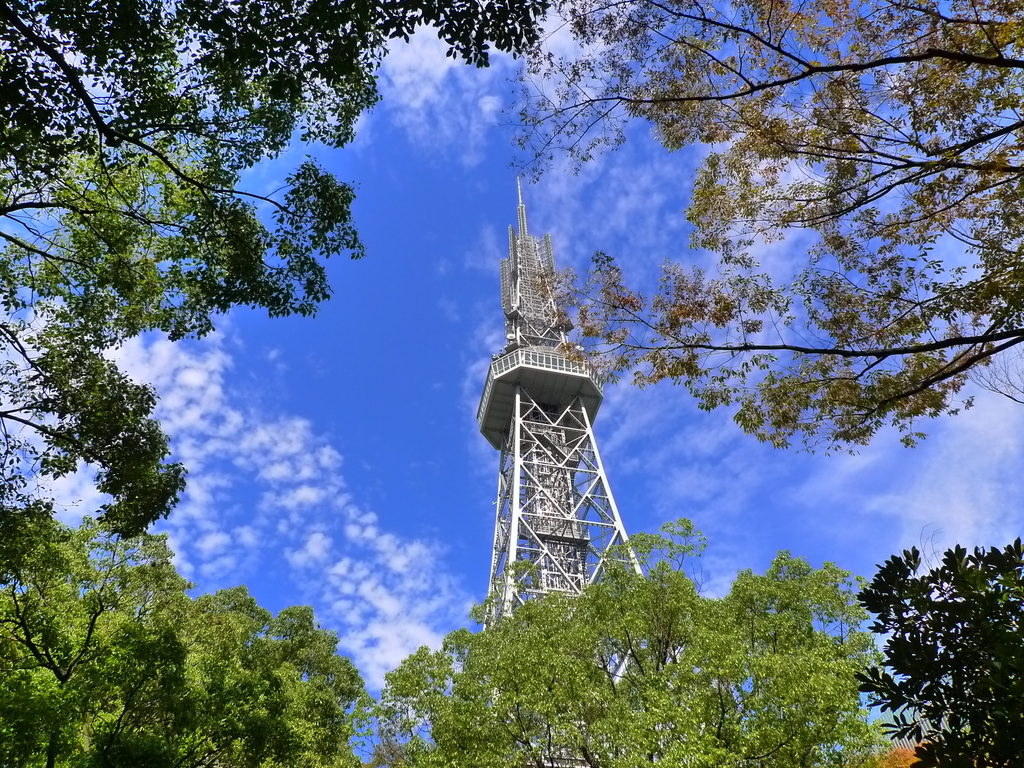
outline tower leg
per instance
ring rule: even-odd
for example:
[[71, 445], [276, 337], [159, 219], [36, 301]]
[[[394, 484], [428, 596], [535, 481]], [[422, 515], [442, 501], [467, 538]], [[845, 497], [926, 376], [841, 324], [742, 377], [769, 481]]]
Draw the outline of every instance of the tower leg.
[[501, 456], [490, 592], [494, 599], [494, 618], [501, 617], [529, 598], [553, 593], [579, 594], [584, 586], [599, 579], [614, 546], [626, 543], [627, 538], [602, 465], [590, 421], [579, 397], [562, 408], [551, 407], [522, 388], [516, 387], [513, 421]]

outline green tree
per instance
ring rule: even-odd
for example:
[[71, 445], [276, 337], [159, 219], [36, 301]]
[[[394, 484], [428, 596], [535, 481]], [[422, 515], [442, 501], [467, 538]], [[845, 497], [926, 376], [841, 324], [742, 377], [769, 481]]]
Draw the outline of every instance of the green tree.
[[151, 419], [154, 394], [128, 380], [100, 353], [125, 338], [152, 329], [176, 339], [209, 332], [216, 314], [240, 305], [263, 307], [272, 315], [309, 314], [329, 295], [322, 259], [337, 254], [361, 255], [364, 251], [350, 218], [353, 190], [307, 159], [289, 174], [273, 199], [239, 187], [243, 171], [282, 152], [295, 137], [340, 148], [352, 139], [355, 122], [378, 98], [374, 74], [390, 42], [428, 24], [449, 44], [449, 54], [485, 66], [490, 46], [516, 52], [535, 40], [544, 0], [477, 2], [350, 0], [191, 0], [96, 3], [83, 0], [3, 0], [0, 8], [0, 294], [0, 519], [24, 512], [47, 514], [34, 491], [36, 476], [61, 476], [85, 461], [97, 469], [97, 487], [112, 498], [100, 515], [122, 533], [133, 534], [170, 510], [183, 486], [183, 467], [166, 463], [167, 441]]
[[849, 575], [829, 563], [819, 569], [781, 552], [765, 575], [741, 572], [727, 597], [704, 598], [683, 569], [700, 544], [688, 523], [672, 528], [672, 539], [639, 535], [632, 540], [650, 569], [646, 578], [621, 564], [610, 569], [600, 583], [588, 586], [578, 598], [558, 594], [530, 602], [478, 634], [463, 629], [448, 635], [440, 652], [423, 648], [390, 673], [376, 711], [382, 743], [402, 742], [401, 764], [420, 766], [546, 766], [561, 757], [597, 768], [633, 768], [644, 765], [800, 767], [858, 765], [870, 759], [877, 736], [860, 704], [855, 675], [877, 657], [870, 634], [857, 628], [866, 615], [856, 603]]
[[14, 768], [73, 766], [112, 768], [200, 768], [204, 766], [342, 766], [356, 763], [348, 743], [353, 731], [349, 709], [363, 689], [357, 672], [348, 660], [336, 655], [336, 635], [316, 626], [310, 607], [285, 608], [274, 618], [240, 587], [193, 599], [185, 593], [189, 586], [174, 570], [164, 537], [146, 535], [126, 540], [89, 521], [74, 531], [48, 521], [38, 529], [30, 547], [21, 546], [0, 579], [0, 764]]
[[861, 605], [878, 616], [871, 630], [887, 636], [884, 651], [884, 668], [876, 666], [861, 676], [863, 691], [870, 694], [883, 710], [893, 712], [894, 734], [922, 742], [915, 750], [919, 765], [959, 768], [1020, 766], [1024, 749], [1024, 657], [1024, 546], [1019, 538], [1006, 548], [977, 548], [970, 553], [960, 546], [946, 551], [936, 566], [922, 571], [921, 554], [915, 547], [889, 559], [860, 596]]
[[[544, 159], [561, 146], [586, 161], [596, 149], [623, 141], [622, 122], [635, 117], [651, 122], [667, 150], [703, 144], [688, 213], [694, 250], [717, 257], [717, 268], [703, 271], [676, 260], [666, 265], [659, 288], [646, 295], [631, 289], [629, 277], [606, 255], [574, 290], [584, 333], [603, 341], [606, 365], [614, 371], [633, 370], [638, 385], [668, 380], [686, 385], [704, 409], [731, 406], [742, 429], [780, 447], [796, 441], [833, 446], [863, 445], [884, 425], [895, 425], [908, 445], [919, 439], [921, 419], [954, 413], [971, 401], [958, 394], [972, 373], [982, 384], [1024, 401], [1019, 346], [1024, 339], [1022, 280], [1024, 116], [1024, 8], [1018, 0], [925, 0], [684, 2], [680, 0], [565, 0], [556, 4], [580, 44], [567, 58], [538, 52], [530, 71], [542, 84], [527, 83], [524, 142]], [[765, 245], [791, 237], [793, 263], [770, 268], [761, 261]]]

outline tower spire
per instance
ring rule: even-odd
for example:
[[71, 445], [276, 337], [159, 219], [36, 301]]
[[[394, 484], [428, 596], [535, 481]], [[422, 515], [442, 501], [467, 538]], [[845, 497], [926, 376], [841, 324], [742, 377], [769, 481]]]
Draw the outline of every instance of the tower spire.
[[508, 344], [491, 362], [478, 411], [481, 432], [500, 453], [498, 498], [489, 590], [495, 598], [491, 621], [500, 618], [528, 599], [556, 592], [578, 595], [586, 585], [600, 579], [613, 547], [628, 541], [597, 448], [592, 427], [603, 397], [601, 382], [588, 364], [563, 355], [567, 324], [550, 290], [554, 267], [550, 236], [541, 239], [528, 235], [521, 183], [517, 178], [519, 232], [510, 231], [510, 257], [501, 261], [501, 291]]
[[526, 209], [523, 200], [521, 184], [521, 178], [517, 176], [518, 207], [517, 210], [518, 215], [519, 235], [523, 239], [528, 236], [526, 213]]

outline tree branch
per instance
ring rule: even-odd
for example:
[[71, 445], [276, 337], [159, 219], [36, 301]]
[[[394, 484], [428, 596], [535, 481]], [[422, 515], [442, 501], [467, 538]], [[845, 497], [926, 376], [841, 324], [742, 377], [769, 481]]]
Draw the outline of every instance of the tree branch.
[[720, 345], [696, 342], [687, 342], [677, 339], [678, 344], [651, 346], [629, 343], [627, 347], [643, 350], [676, 350], [680, 349], [730, 353], [786, 351], [810, 355], [834, 356], [846, 358], [884, 358], [928, 352], [957, 347], [996, 342], [1007, 339], [1016, 339], [1024, 341], [1024, 328], [974, 336], [959, 336], [926, 343], [899, 347], [866, 349], [862, 350], [834, 347], [812, 347], [789, 344], [762, 344], [748, 343], [731, 345], [727, 344]]

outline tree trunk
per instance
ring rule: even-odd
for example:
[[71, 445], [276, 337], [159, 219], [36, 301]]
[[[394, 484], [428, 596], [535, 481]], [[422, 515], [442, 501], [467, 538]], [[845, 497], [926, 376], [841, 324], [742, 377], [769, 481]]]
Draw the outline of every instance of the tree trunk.
[[57, 755], [59, 738], [59, 729], [55, 728], [51, 733], [46, 755], [46, 768], [55, 768], [56, 759]]

